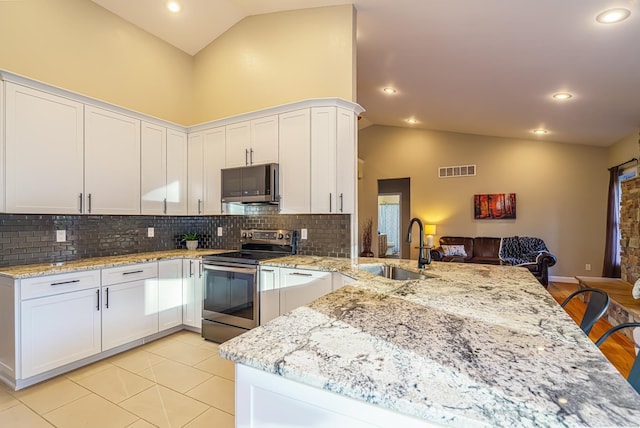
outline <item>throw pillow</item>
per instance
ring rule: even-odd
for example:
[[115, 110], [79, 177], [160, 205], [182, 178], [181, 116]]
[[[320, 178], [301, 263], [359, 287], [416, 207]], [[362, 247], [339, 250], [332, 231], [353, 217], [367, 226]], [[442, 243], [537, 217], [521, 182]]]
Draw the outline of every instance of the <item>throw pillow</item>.
[[445, 256], [459, 256], [466, 257], [467, 255], [465, 250], [464, 245], [442, 245], [442, 247]]

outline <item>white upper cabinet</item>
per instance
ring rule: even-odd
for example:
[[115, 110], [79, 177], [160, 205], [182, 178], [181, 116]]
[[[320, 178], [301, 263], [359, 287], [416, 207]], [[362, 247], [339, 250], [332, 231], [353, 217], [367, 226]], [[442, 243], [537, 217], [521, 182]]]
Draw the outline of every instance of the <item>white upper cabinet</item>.
[[6, 211], [16, 213], [77, 214], [81, 212], [81, 202], [83, 190], [83, 129], [83, 104], [74, 101], [22, 86], [6, 82], [6, 114], [5, 118], [6, 138]]
[[203, 131], [203, 141], [204, 177], [204, 214], [220, 214], [222, 210], [221, 199], [221, 171], [225, 166], [226, 136], [226, 130], [224, 126], [212, 129]]
[[165, 214], [176, 215], [187, 214], [187, 147], [186, 134], [179, 131], [148, 123], [142, 121], [141, 128], [141, 191], [142, 195], [141, 204], [142, 214]]
[[[279, 183], [280, 213], [311, 213], [311, 179], [310, 170], [311, 160], [310, 156], [311, 130], [310, 113], [309, 109], [300, 109], [292, 112], [281, 114], [279, 120], [280, 139], [279, 144]], [[324, 173], [321, 179], [326, 179]]]
[[197, 132], [188, 135], [188, 215], [199, 215], [203, 213], [202, 209], [204, 201], [204, 170], [203, 147], [203, 132]]
[[86, 212], [90, 214], [140, 214], [140, 120], [124, 115], [92, 106], [85, 105], [85, 176]]
[[187, 145], [187, 136], [185, 132], [180, 131], [168, 128], [167, 130], [166, 157], [166, 193], [167, 197], [166, 210], [166, 214], [173, 215], [183, 215], [187, 214], [187, 166], [188, 162]]
[[195, 133], [189, 135], [189, 168], [188, 172], [189, 182], [188, 215], [221, 214], [221, 170], [225, 164], [225, 138], [226, 132], [225, 127], [222, 126]]
[[278, 163], [278, 115], [265, 116], [267, 117], [232, 124], [226, 126], [226, 142], [225, 167], [230, 168], [257, 164], [274, 163]]
[[356, 178], [356, 160], [357, 146], [355, 116], [355, 112], [339, 107], [313, 107], [311, 111], [311, 164], [312, 190], [311, 213], [344, 213], [349, 214], [355, 212]]

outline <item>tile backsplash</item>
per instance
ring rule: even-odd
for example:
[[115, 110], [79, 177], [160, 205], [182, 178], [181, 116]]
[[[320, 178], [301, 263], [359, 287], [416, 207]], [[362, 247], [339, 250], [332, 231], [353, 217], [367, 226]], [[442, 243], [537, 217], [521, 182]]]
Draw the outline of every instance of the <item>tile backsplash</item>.
[[[308, 240], [298, 240], [298, 254], [339, 257], [350, 257], [350, 215], [327, 214], [293, 215], [278, 214], [276, 209], [268, 207], [247, 208], [244, 215], [204, 216], [125, 216], [0, 214], [0, 266], [66, 261], [84, 258], [183, 248], [181, 237], [184, 233], [197, 232], [200, 236], [200, 247], [209, 248], [238, 249], [240, 229], [290, 229], [300, 231], [301, 227], [308, 229]], [[65, 230], [67, 241], [56, 242], [56, 230]], [[147, 237], [147, 227], [154, 227], [154, 238]], [[216, 233], [218, 227], [223, 227], [223, 237], [218, 237]]]

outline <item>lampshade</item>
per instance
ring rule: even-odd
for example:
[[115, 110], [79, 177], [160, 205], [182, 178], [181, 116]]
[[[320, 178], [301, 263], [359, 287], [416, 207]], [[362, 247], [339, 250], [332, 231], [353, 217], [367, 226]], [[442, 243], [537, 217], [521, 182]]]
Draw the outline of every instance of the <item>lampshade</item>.
[[427, 224], [426, 226], [425, 224], [425, 229], [424, 231], [425, 235], [432, 235], [436, 234], [436, 225], [431, 224]]

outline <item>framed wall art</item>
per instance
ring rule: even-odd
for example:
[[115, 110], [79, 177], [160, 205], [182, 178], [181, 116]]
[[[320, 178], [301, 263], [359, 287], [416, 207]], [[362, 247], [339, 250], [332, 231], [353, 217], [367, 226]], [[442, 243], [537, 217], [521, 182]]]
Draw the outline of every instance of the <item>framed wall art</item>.
[[502, 194], [480, 194], [474, 195], [474, 219], [516, 219], [516, 193], [504, 193]]

